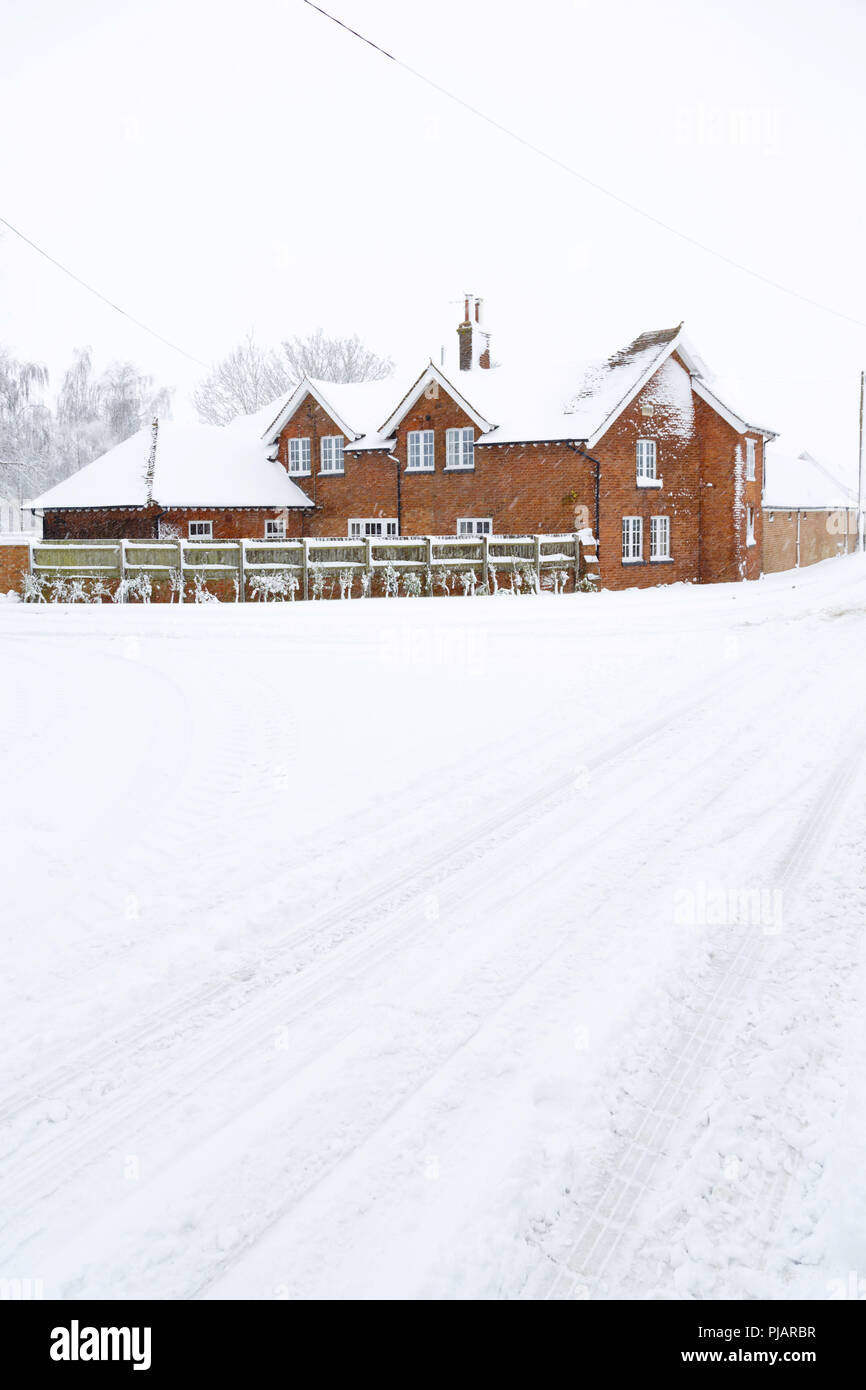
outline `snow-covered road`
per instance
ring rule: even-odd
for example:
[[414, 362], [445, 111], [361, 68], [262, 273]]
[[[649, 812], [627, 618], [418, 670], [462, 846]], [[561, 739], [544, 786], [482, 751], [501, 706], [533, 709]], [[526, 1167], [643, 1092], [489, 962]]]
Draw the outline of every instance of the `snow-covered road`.
[[749, 585], [557, 597], [228, 606], [55, 608], [0, 604], [3, 797], [0, 807], [4, 1041], [0, 1066], [0, 1278], [42, 1279], [46, 1297], [827, 1297], [866, 1262], [865, 1114], [866, 565], [857, 556]]

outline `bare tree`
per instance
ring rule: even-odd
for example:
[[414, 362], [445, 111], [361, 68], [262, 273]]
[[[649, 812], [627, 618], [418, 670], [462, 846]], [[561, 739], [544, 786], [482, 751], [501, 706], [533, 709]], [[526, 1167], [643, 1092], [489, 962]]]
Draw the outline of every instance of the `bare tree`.
[[198, 385], [193, 394], [193, 400], [201, 419], [206, 423], [223, 426], [239, 415], [250, 414], [284, 394], [295, 384], [297, 378], [292, 379], [287, 366], [273, 349], [263, 349], [258, 346], [252, 334], [248, 334], [244, 341], [211, 370], [210, 374]]
[[282, 347], [291, 377], [296, 383], [305, 374], [310, 377], [336, 383], [345, 383], [380, 380], [390, 375], [394, 365], [391, 359], [381, 357], [366, 347], [356, 335], [349, 338], [329, 338], [319, 329], [306, 338], [293, 338], [283, 342]]
[[42, 364], [15, 359], [4, 349], [0, 349], [0, 495], [16, 496], [20, 499], [38, 489], [45, 477], [51, 450], [51, 412], [40, 396], [48, 381], [48, 371]]
[[359, 338], [328, 338], [320, 328], [306, 338], [295, 337], [282, 343], [282, 352], [260, 347], [251, 334], [214, 368], [192, 394], [200, 419], [208, 423], [224, 426], [239, 415], [252, 413], [292, 390], [304, 375], [331, 382], [354, 382], [383, 379], [393, 370], [393, 363], [366, 348]]
[[130, 362], [112, 362], [99, 377], [94, 375], [90, 348], [77, 350], [72, 364], [65, 374], [57, 399], [55, 441], [56, 471], [59, 476], [64, 476], [126, 439], [150, 422], [154, 415], [171, 415], [171, 390], [156, 388], [151, 377], [141, 373]]

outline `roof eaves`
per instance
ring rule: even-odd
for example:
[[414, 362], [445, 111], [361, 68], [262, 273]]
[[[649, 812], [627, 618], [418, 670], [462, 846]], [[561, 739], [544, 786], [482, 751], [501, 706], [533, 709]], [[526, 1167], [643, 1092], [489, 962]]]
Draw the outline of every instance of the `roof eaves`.
[[751, 432], [760, 434], [764, 440], [771, 440], [778, 437], [778, 432], [749, 422], [722, 401], [714, 391], [702, 380], [692, 379], [692, 386], [696, 393], [732, 426], [740, 432]]

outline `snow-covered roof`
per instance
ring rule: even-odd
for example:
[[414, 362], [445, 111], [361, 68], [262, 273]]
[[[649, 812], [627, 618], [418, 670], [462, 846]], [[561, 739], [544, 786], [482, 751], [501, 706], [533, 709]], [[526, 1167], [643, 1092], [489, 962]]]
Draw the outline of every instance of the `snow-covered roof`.
[[832, 509], [857, 505], [856, 495], [827, 467], [804, 450], [797, 454], [778, 450], [771, 446], [765, 454], [763, 504], [765, 508], [788, 509]]
[[[425, 390], [436, 382], [459, 403], [479, 428], [479, 446], [538, 441], [578, 442], [593, 447], [652, 378], [657, 397], [684, 411], [691, 408], [691, 386], [740, 431], [753, 430], [770, 439], [772, 432], [750, 423], [719, 400], [704, 379], [705, 369], [685, 339], [682, 325], [645, 333], [609, 356], [555, 365], [542, 360], [446, 373], [432, 362], [416, 377], [395, 374], [376, 382], [337, 384], [304, 377], [288, 396], [224, 427], [160, 422], [152, 498], [160, 506], [311, 507], [312, 503], [273, 458], [275, 441], [310, 394], [346, 436], [348, 453], [392, 448], [397, 427]], [[35, 500], [36, 508], [142, 506], [148, 502], [146, 471], [151, 442], [151, 430], [146, 428]], [[665, 365], [676, 351], [687, 371]]]
[[[191, 506], [292, 508], [314, 505], [288, 476], [283, 465], [268, 458], [269, 449], [260, 439], [264, 416], [273, 414], [273, 404], [251, 416], [241, 417], [226, 427], [179, 423], [170, 420], [159, 423], [151, 500], [162, 508]], [[148, 505], [147, 468], [152, 442], [152, 428], [146, 427], [35, 499], [32, 505], [39, 509], [87, 507], [142, 506]]]
[[[269, 423], [263, 437], [272, 444], [310, 393], [350, 439], [349, 452], [390, 447], [399, 424], [427, 388], [435, 381], [461, 404], [480, 430], [479, 445], [540, 441], [580, 441], [593, 446], [675, 350], [695, 380], [706, 370], [685, 339], [681, 326], [644, 333], [623, 348], [606, 357], [557, 364], [535, 361], [446, 373], [431, 362], [416, 379], [402, 382], [395, 376], [378, 382], [341, 385], [304, 378]], [[751, 429], [769, 437], [773, 432], [748, 423], [713, 396], [713, 404], [742, 430]]]
[[349, 441], [349, 451], [387, 448], [393, 441], [393, 436], [379, 431], [378, 426], [405, 392], [408, 383], [393, 375], [378, 381], [355, 383], [333, 383], [305, 376], [275, 413], [272, 409], [262, 435], [267, 443], [275, 442], [285, 426], [308, 395], [312, 396], [329, 415]]

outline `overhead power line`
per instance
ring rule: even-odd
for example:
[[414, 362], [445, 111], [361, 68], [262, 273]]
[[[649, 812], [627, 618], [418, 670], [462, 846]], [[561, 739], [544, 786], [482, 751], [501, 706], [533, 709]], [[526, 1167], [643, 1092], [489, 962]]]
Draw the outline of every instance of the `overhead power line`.
[[35, 242], [0, 215], [0, 223], [7, 228], [31, 248], [82, 287], [125, 318], [169, 348], [183, 356], [197, 365], [207, 369], [208, 365], [162, 335], [118, 305], [47, 252]]
[[591, 178], [563, 160], [475, 106], [464, 98], [439, 83], [349, 25], [312, 0], [301, 1], [350, 35], [457, 105], [555, 167], [638, 216], [710, 256], [784, 294], [861, 328], [866, 328], [866, 322], [811, 297], [762, 273], [672, 225]]

